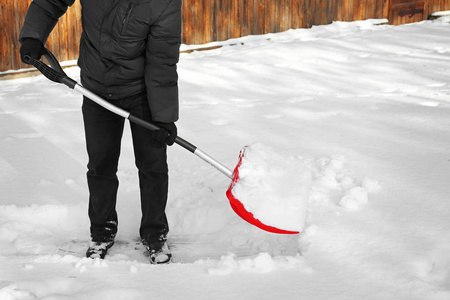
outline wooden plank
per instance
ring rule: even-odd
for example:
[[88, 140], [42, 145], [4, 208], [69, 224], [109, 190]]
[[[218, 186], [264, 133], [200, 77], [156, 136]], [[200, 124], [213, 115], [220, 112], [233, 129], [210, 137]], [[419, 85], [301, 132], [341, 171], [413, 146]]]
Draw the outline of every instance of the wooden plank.
[[194, 15], [193, 13], [194, 28], [193, 30], [195, 38], [194, 40], [194, 44], [203, 44], [209, 41], [211, 41], [212, 37], [211, 30], [211, 0], [194, 0]]
[[334, 17], [334, 5], [332, 0], [324, 0], [325, 3], [326, 1], [325, 11], [325, 15], [324, 24], [329, 24], [334, 20], [333, 15]]
[[218, 1], [221, 1], [219, 0], [212, 0], [211, 2], [212, 10], [211, 29], [212, 39], [213, 41], [217, 41], [218, 40], [217, 33], [217, 20], [219, 16], [218, 13]]
[[72, 59], [72, 53], [74, 46], [75, 45], [79, 43], [79, 40], [77, 39], [76, 32], [76, 27], [77, 27], [75, 14], [74, 13], [74, 6], [72, 6], [72, 7], [68, 9], [67, 16], [68, 14], [67, 21], [67, 59], [70, 60]]
[[304, 6], [305, 1], [303, 0], [292, 0], [291, 21], [291, 27], [294, 28], [301, 28], [305, 26], [304, 22], [305, 12], [305, 4]]
[[272, 32], [272, 19], [271, 17], [273, 13], [273, 2], [270, 0], [265, 0], [264, 9], [265, 21], [264, 25], [264, 29], [263, 34]]
[[361, 5], [363, 0], [354, 0], [354, 20], [361, 20], [361, 16], [363, 12], [362, 5]]
[[236, 38], [240, 37], [241, 29], [241, 11], [240, 0], [231, 0], [231, 16], [230, 21], [231, 19], [230, 34], [229, 38]]
[[230, 18], [231, 0], [215, 0], [215, 22], [214, 29], [217, 42], [218, 41], [222, 41], [228, 39], [229, 35]]
[[281, 0], [277, 1], [272, 1], [273, 3], [273, 13], [271, 17], [271, 23], [272, 31], [270, 32], [279, 32], [280, 30], [280, 1], [283, 1]]
[[200, 0], [193, 0], [193, 9], [191, 17], [191, 21], [193, 24], [194, 28], [192, 32], [193, 36], [193, 44], [199, 44], [201, 43], [201, 39], [202, 33], [204, 30], [204, 25], [202, 11], [202, 1]]
[[337, 3], [335, 9], [335, 20], [342, 21], [346, 20], [345, 19], [346, 14], [345, 11], [345, 7], [346, 1], [342, 0], [337, 0]]
[[16, 18], [15, 17], [19, 12], [18, 1], [13, 1], [11, 9], [10, 7], [9, 17], [10, 17], [9, 21], [9, 25], [12, 30], [12, 32], [10, 32], [9, 39], [10, 40], [9, 55], [11, 58], [10, 67], [11, 69], [15, 69], [19, 68], [20, 64], [20, 60], [18, 52], [20, 46], [17, 40], [18, 40], [18, 34], [20, 26], [20, 21]]
[[374, 13], [374, 18], [378, 18], [379, 19], [383, 18], [383, 1], [381, 0], [377, 0], [376, 2], [375, 0]]
[[254, 26], [253, 27], [253, 34], [263, 34], [265, 31], [266, 24], [265, 5], [265, 0], [254, 0], [257, 2], [257, 6], [258, 22], [255, 22]]
[[59, 61], [60, 52], [59, 51], [59, 36], [60, 32], [59, 27], [59, 22], [52, 31], [49, 36], [45, 45], [55, 56]]
[[324, 20], [323, 22], [324, 17], [325, 3], [324, 1], [319, 1], [315, 3], [315, 12], [314, 21], [314, 25], [319, 25], [324, 24]]
[[205, 26], [203, 38], [203, 43], [208, 43], [213, 41], [213, 35], [212, 26], [214, 18], [212, 11], [213, 0], [203, 0], [203, 10]]
[[194, 2], [196, 0], [187, 0], [183, 1], [182, 11], [183, 21], [183, 35], [182, 37], [183, 43], [187, 44], [191, 44], [195, 43], [194, 20], [195, 15]]
[[283, 4], [280, 8], [281, 21], [280, 30], [284, 31], [288, 30], [292, 28], [292, 11], [291, 13], [293, 0], [284, 0]]
[[328, 1], [326, 0], [322, 0], [324, 1], [320, 1], [320, 8], [318, 12], [319, 22], [320, 25], [325, 24], [327, 24], [327, 15]]
[[362, 14], [361, 4], [363, 0], [354, 0], [354, 20], [361, 20], [361, 12]]
[[440, 0], [429, 0], [428, 3], [428, 9], [430, 13], [441, 11], [445, 11], [450, 9], [450, 1]]
[[361, 15], [361, 20], [364, 20], [369, 19], [374, 17], [374, 15], [373, 15], [375, 10], [374, 6], [376, 1], [372, 1], [364, 0], [362, 4], [363, 9], [363, 13]]
[[19, 49], [20, 49], [20, 44], [18, 40], [21, 27], [23, 26], [24, 18], [19, 18], [15, 17], [15, 16], [20, 15], [25, 15], [28, 7], [26, 2], [25, 4], [23, 0], [14, 1], [14, 22], [13, 32], [14, 32], [11, 36], [11, 40], [12, 44], [11, 53], [12, 69], [20, 69], [23, 64], [21, 60]]
[[5, 48], [5, 53], [7, 58], [5, 61], [5, 65], [7, 69], [17, 69], [18, 63], [15, 56], [15, 45], [14, 41], [17, 35], [18, 29], [15, 24], [14, 19], [15, 15], [14, 6], [8, 5], [6, 8], [6, 19], [8, 31], [5, 37], [5, 42], [7, 46]]
[[326, 2], [326, 6], [325, 21], [324, 19], [325, 24], [329, 24], [334, 21], [333, 15], [334, 17], [334, 1], [330, 0], [329, 0], [327, 1]]
[[67, 61], [68, 59], [68, 21], [68, 17], [67, 13], [62, 17], [61, 17], [58, 24], [60, 32], [59, 41], [59, 55], [60, 61]]
[[[6, 8], [5, 18], [6, 23], [4, 23], [6, 28], [8, 29], [6, 33], [4, 39], [5, 37], [4, 43], [6, 44], [5, 47], [5, 54], [7, 58], [6, 60], [5, 58], [5, 66], [7, 70], [12, 69], [16, 69], [12, 67], [15, 65], [14, 59], [15, 59], [12, 49], [14, 48], [13, 41], [13, 37], [14, 37], [17, 30], [14, 26], [14, 14], [13, 7], [9, 4]], [[3, 23], [2, 26], [3, 28]]]
[[339, 21], [343, 21], [344, 19], [344, 14], [345, 16], [344, 9], [344, 5], [343, 0], [336, 0], [335, 6], [334, 9], [334, 20]]
[[369, 19], [374, 18], [375, 8], [376, 2], [377, 0], [370, 1], [368, 0], [364, 0], [363, 6], [365, 7], [364, 12], [362, 15], [362, 20], [366, 20]]
[[343, 0], [344, 2], [344, 9], [345, 7], [344, 16], [345, 16], [343, 21], [345, 21], [347, 22], [352, 20], [352, 14], [353, 16], [352, 9], [353, 8], [352, 5], [353, 5], [352, 0]]
[[277, 20], [276, 22], [278, 26], [277, 31], [277, 32], [281, 32], [286, 30], [290, 28], [286, 28], [287, 26], [286, 21], [287, 23], [285, 12], [285, 8], [288, 4], [288, 0], [280, 0], [276, 2], [277, 4]]
[[251, 0], [240, 0], [239, 2], [240, 28], [240, 36], [246, 36], [250, 34], [249, 14], [252, 7], [253, 1]]
[[6, 49], [8, 45], [7, 37], [8, 35], [9, 29], [7, 25], [8, 23], [8, 18], [7, 9], [6, 5], [5, 0], [0, 0], [0, 21], [2, 25], [1, 27], [0, 25], [0, 37], [1, 41], [0, 46], [0, 70], [7, 70], [6, 61], [7, 57], [7, 53]]
[[253, 23], [255, 23], [259, 20], [257, 20], [257, 15], [255, 15], [255, 0], [246, 0], [246, 8], [244, 16], [246, 21], [242, 21], [245, 23], [245, 30], [241, 30], [242, 33], [246, 32], [245, 36], [246, 35], [252, 35], [253, 31]]
[[387, 18], [386, 19], [389, 17], [390, 1], [388, 0], [383, 0], [383, 18]]
[[79, 20], [78, 13], [80, 9], [79, 3], [77, 0], [74, 5], [68, 9], [67, 16], [67, 60], [73, 60], [78, 58], [79, 46], [79, 42], [81, 34], [81, 20]]
[[263, 31], [265, 27], [265, 16], [264, 11], [265, 1], [263, 0], [248, 0], [249, 5], [248, 9], [249, 11], [247, 15], [248, 15], [248, 23], [249, 33], [250, 35], [254, 35], [261, 34]]
[[313, 22], [312, 13], [314, 9], [312, 5], [313, 3], [313, 1], [311, 0], [305, 0], [305, 20], [306, 28], [310, 28], [311, 27]]

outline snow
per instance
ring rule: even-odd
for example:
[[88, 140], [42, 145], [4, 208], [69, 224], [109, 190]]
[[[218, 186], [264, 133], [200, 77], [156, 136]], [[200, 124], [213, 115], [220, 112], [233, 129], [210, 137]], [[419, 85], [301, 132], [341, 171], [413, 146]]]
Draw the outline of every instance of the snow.
[[[150, 265], [136, 242], [140, 216], [138, 187], [129, 127], [125, 132], [119, 171], [121, 183], [118, 202], [119, 230], [117, 241], [104, 261], [82, 258], [89, 239], [87, 212], [86, 159], [81, 112], [81, 95], [40, 76], [0, 82], [0, 295], [0, 299], [401, 299], [450, 299], [450, 211], [448, 175], [450, 171], [449, 67], [450, 61], [450, 18], [444, 18], [401, 26], [377, 25], [380, 19], [328, 25], [258, 36], [251, 36], [219, 43], [223, 48], [182, 55], [179, 65], [181, 104], [180, 135], [232, 169], [236, 165], [239, 152], [246, 145], [263, 145], [285, 158], [300, 157], [309, 165], [311, 178], [304, 230], [299, 235], [277, 235], [260, 230], [239, 218], [230, 208], [225, 192], [230, 182], [228, 178], [181, 147], [169, 148], [170, 188], [168, 211], [175, 262], [161, 266]], [[66, 69], [71, 77], [79, 81], [79, 68]]]
[[285, 157], [277, 153], [270, 148], [264, 145], [258, 143], [245, 147], [241, 152], [240, 157], [242, 157], [237, 168], [238, 178], [233, 184], [232, 190], [233, 196], [243, 204], [247, 212], [252, 213], [254, 218], [260, 221], [265, 225], [273, 227], [283, 230], [299, 232], [304, 228], [306, 217], [306, 212], [310, 188], [311, 174], [310, 168], [301, 158], [295, 157]]

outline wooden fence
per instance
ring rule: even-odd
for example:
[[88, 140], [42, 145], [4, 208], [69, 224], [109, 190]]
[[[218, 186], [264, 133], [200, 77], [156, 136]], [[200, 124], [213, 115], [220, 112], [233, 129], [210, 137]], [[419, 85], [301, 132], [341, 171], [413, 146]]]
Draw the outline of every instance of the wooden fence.
[[[328, 24], [334, 21], [352, 21], [373, 18], [388, 18], [394, 24], [399, 24], [426, 19], [429, 14], [437, 11], [450, 10], [450, 0], [183, 0], [183, 44], [201, 44], [249, 35], [254, 35], [284, 31], [293, 28], [308, 28], [314, 25]], [[19, 44], [17, 40], [29, 5], [32, 0], [0, 0], [0, 35], [1, 39], [0, 50], [0, 71], [13, 70], [28, 67], [21, 62], [18, 52]], [[76, 59], [78, 55], [78, 41], [81, 34], [81, 10], [79, 0], [75, 3], [61, 19], [50, 37], [46, 46], [54, 53], [60, 61]]]

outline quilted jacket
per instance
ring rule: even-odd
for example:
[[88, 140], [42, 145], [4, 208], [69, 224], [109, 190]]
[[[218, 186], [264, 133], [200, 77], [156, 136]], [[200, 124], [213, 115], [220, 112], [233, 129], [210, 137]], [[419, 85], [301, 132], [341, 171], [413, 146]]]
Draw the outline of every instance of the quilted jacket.
[[[82, 8], [82, 21], [83, 31], [80, 42], [80, 53], [78, 64], [81, 70], [81, 82], [85, 87], [107, 99], [118, 99], [146, 91], [154, 122], [175, 122], [178, 118], [178, 106], [177, 67], [181, 37], [181, 0], [80, 0]], [[45, 44], [50, 33], [59, 19], [76, 0], [34, 0], [29, 7], [25, 22], [19, 37], [20, 42], [27, 38], [35, 38]]]

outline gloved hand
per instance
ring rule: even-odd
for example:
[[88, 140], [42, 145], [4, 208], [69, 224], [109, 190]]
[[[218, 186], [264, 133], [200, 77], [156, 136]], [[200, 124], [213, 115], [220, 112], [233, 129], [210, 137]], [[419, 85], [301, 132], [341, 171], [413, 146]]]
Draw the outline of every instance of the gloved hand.
[[170, 123], [155, 122], [153, 123], [161, 129], [157, 130], [156, 130], [152, 132], [154, 138], [162, 143], [164, 143], [170, 146], [173, 145], [177, 136], [177, 128], [174, 122]]
[[28, 63], [24, 60], [24, 56], [28, 55], [29, 56], [37, 60], [39, 60], [44, 53], [44, 49], [43, 45], [39, 40], [31, 38], [28, 38], [23, 40], [22, 44], [19, 51], [20, 53], [21, 58], [24, 63]]

